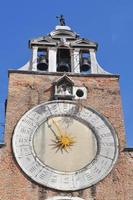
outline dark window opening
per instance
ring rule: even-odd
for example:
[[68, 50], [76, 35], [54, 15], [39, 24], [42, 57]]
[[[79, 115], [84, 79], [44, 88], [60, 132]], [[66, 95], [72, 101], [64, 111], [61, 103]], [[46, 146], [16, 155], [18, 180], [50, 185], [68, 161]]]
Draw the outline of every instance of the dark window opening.
[[83, 97], [84, 93], [83, 90], [79, 89], [76, 91], [76, 95], [79, 97]]
[[90, 53], [86, 51], [82, 51], [81, 54], [80, 67], [80, 71], [81, 73], [90, 74], [91, 72], [91, 64], [90, 57]]
[[71, 70], [71, 61], [70, 50], [68, 49], [60, 48], [59, 50], [58, 48], [57, 55], [57, 71], [60, 72], [70, 72]]
[[47, 71], [48, 69], [48, 56], [47, 49], [38, 49], [37, 56], [37, 69], [41, 71]]

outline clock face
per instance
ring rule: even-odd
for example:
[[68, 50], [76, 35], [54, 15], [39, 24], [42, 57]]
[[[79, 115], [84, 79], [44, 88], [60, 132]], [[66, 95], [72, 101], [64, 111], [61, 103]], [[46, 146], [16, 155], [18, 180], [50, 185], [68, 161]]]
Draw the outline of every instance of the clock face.
[[39, 105], [28, 111], [19, 121], [15, 129], [13, 137], [13, 150], [17, 161], [20, 166], [27, 175], [36, 182], [45, 186], [60, 190], [76, 190], [88, 187], [103, 179], [111, 170], [118, 156], [118, 141], [114, 130], [106, 119], [95, 111], [90, 108], [80, 107], [75, 102], [69, 101], [53, 101]]
[[60, 116], [52, 117], [48, 118], [45, 122], [42, 123], [36, 131], [33, 138], [33, 149], [35, 153], [35, 154], [44, 165], [48, 166], [53, 169], [56, 170], [63, 172], [74, 172], [79, 170], [91, 163], [92, 161], [95, 157], [97, 153], [97, 143], [96, 136], [95, 136], [90, 128], [82, 122], [69, 115], [67, 116]]

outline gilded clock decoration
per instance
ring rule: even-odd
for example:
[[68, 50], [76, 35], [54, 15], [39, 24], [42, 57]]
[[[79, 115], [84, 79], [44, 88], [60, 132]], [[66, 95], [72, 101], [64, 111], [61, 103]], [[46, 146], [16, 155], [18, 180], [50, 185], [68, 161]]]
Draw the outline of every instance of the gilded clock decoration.
[[60, 150], [63, 152], [64, 149], [67, 153], [69, 149], [70, 151], [71, 146], [73, 146], [74, 142], [75, 144], [74, 138], [70, 135], [66, 133], [63, 134], [57, 137], [59, 138], [55, 140], [53, 140], [54, 145], [53, 143], [53, 145], [55, 149], [56, 147], [57, 151]]
[[[75, 142], [74, 137], [73, 137], [69, 134], [65, 131], [67, 130], [61, 130], [59, 127], [59, 126], [56, 121], [53, 118], [47, 121], [48, 126], [51, 130], [53, 133], [55, 137], [55, 139], [51, 140], [54, 142], [50, 145], [52, 146], [57, 150], [55, 151], [61, 150], [62, 153], [63, 151], [63, 150], [67, 152], [68, 152]], [[56, 130], [53, 129], [52, 125], [53, 124], [55, 126]], [[49, 122], [50, 120], [51, 122]], [[52, 124], [50, 123], [52, 122]], [[56, 132], [57, 130], [57, 134]]]

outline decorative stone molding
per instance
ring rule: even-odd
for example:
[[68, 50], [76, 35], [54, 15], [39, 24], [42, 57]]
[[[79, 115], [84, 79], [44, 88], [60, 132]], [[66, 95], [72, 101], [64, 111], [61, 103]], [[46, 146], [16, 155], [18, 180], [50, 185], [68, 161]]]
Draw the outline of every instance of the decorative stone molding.
[[[44, 71], [51, 72], [68, 72], [80, 74], [80, 73], [89, 74], [110, 74], [104, 70], [98, 63], [97, 59], [96, 58], [96, 52], [98, 47], [97, 43], [84, 38], [80, 38], [78, 34], [71, 30], [71, 28], [67, 26], [56, 26], [55, 29], [46, 36], [43, 36], [29, 41], [29, 46], [32, 50], [32, 57], [31, 61], [29, 61], [28, 65], [25, 65], [18, 70], [40, 71], [37, 66], [38, 65], [37, 58], [38, 49], [45, 48], [43, 49], [48, 49], [48, 70], [42, 69], [40, 70], [44, 72], [46, 72]], [[89, 53], [90, 57], [89, 58], [85, 58], [86, 62], [83, 62], [83, 58], [82, 57], [81, 52], [88, 53]], [[63, 56], [58, 56], [58, 48], [65, 49], [63, 50], [68, 49], [68, 51], [66, 52], [62, 52]], [[63, 66], [69, 66], [69, 70], [67, 67], [64, 70]], [[58, 63], [58, 59], [57, 56], [60, 57], [60, 63]], [[59, 64], [61, 64], [61, 68], [57, 69]], [[41, 65], [46, 64], [42, 60]], [[82, 70], [82, 67], [84, 67], [84, 70]]]
[[[78, 197], [74, 197], [62, 196], [58, 196], [50, 198], [46, 199], [48, 200], [85, 200], [83, 199]], [[88, 200], [89, 200], [89, 199], [88, 198]]]

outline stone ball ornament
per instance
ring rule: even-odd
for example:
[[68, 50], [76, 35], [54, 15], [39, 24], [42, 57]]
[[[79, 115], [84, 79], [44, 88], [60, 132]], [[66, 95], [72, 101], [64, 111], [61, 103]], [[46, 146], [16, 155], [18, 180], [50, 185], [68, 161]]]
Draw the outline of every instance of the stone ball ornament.
[[37, 183], [50, 188], [65, 191], [73, 191], [83, 189], [92, 186], [107, 176], [112, 169], [118, 157], [118, 139], [114, 129], [105, 117], [93, 109], [78, 105], [75, 101], [59, 100], [51, 101], [36, 106], [24, 114], [17, 124], [13, 135], [12, 144], [15, 157], [18, 164], [27, 175], [29, 177]]

